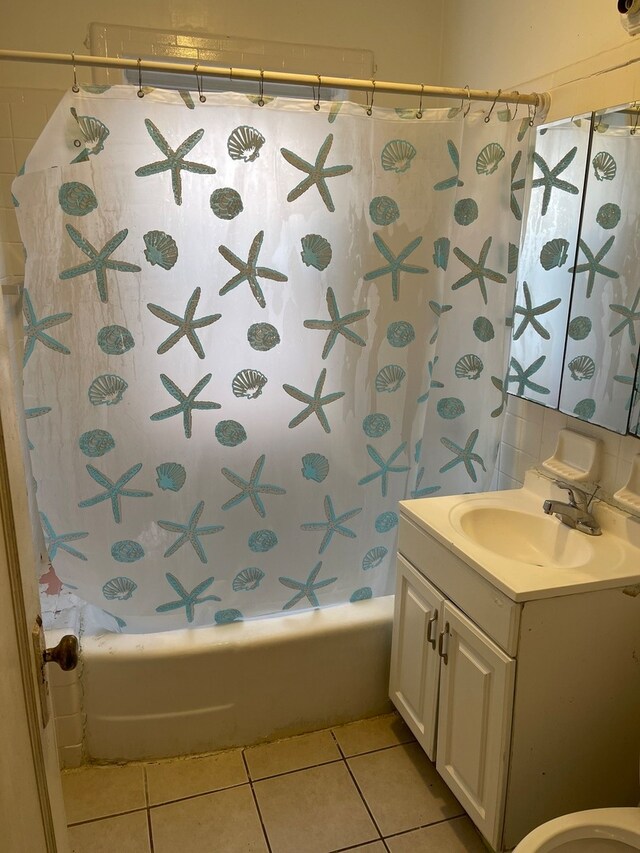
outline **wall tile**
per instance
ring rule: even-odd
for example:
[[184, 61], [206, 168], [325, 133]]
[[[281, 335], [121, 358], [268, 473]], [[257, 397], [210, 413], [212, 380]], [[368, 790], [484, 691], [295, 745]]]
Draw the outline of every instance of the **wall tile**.
[[16, 217], [13, 209], [0, 209], [0, 243], [12, 243], [20, 242], [20, 236]]
[[56, 734], [58, 746], [74, 745], [80, 743], [83, 738], [83, 718], [81, 714], [74, 714], [55, 718], [55, 722]]
[[0, 173], [0, 208], [13, 209], [13, 203], [11, 195], [11, 186], [16, 175], [13, 173]]
[[10, 138], [0, 138], [0, 172], [11, 173], [16, 171], [16, 167], [13, 142]]
[[59, 765], [61, 769], [75, 768], [81, 766], [83, 759], [82, 744], [69, 745], [71, 746], [58, 747]]
[[15, 162], [16, 164], [15, 168], [16, 172], [20, 169], [25, 162], [36, 140], [31, 138], [22, 138], [16, 137], [14, 140]]
[[528, 469], [536, 466], [538, 461], [537, 458], [523, 452], [507, 444], [503, 444], [501, 454], [501, 472], [512, 478], [520, 483], [524, 483], [524, 477], [525, 473]]
[[[44, 104], [40, 103], [12, 103], [10, 108], [11, 110], [11, 118], [14, 136], [24, 138], [37, 138], [46, 124], [47, 118], [46, 108]], [[31, 94], [31, 100], [36, 100], [35, 93]]]
[[10, 111], [9, 104], [4, 102], [4, 95], [2, 90], [0, 90], [0, 138], [9, 138], [13, 135], [12, 130]]

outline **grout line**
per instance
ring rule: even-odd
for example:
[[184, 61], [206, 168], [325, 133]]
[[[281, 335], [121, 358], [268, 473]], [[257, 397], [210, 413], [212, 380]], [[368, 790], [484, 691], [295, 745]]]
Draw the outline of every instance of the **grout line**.
[[348, 773], [352, 780], [355, 787], [378, 834], [378, 838], [384, 842], [383, 836], [376, 820], [358, 784], [341, 747], [332, 731], [331, 733], [342, 756], [343, 761]]
[[83, 820], [66, 823], [68, 827], [83, 825], [111, 818], [135, 813], [148, 810], [145, 807], [138, 808], [110, 814], [103, 815]]
[[268, 852], [272, 853], [272, 850], [263, 818], [261, 812], [255, 790], [249, 772], [248, 764], [245, 755], [245, 749], [242, 749], [242, 758], [249, 781], [249, 785], [262, 829], [265, 842]]
[[176, 803], [183, 802], [217, 793], [223, 791], [241, 787], [251, 783], [247, 780], [243, 782], [212, 789], [172, 799], [157, 803], [149, 804], [148, 809], [150, 810], [159, 808]]
[[152, 826], [150, 809], [149, 808], [149, 790], [147, 772], [147, 765], [144, 763], [143, 768], [144, 789], [145, 791], [146, 813], [147, 820], [148, 840], [150, 853], [154, 853], [154, 846]]
[[343, 761], [342, 756], [336, 758], [314, 764], [307, 765], [291, 770], [285, 771], [254, 779], [250, 777], [250, 782], [262, 782], [269, 779], [278, 778], [299, 772], [336, 763]]
[[151, 818], [151, 814], [149, 809], [146, 810], [147, 816], [148, 840], [150, 853], [154, 853], [155, 848], [154, 843], [152, 825]]
[[[427, 829], [439, 825], [462, 819], [469, 816], [465, 813], [460, 815], [456, 815], [449, 818], [445, 818], [437, 820], [424, 824], [419, 825], [408, 829], [393, 833], [387, 834], [386, 839], [399, 837], [423, 829]], [[474, 829], [478, 830], [474, 827]]]

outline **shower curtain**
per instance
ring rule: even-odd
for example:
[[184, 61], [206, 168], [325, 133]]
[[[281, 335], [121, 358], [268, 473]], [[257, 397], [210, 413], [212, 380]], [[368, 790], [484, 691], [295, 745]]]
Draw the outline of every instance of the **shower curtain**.
[[209, 95], [205, 105], [186, 92], [149, 91], [140, 99], [135, 88], [121, 86], [66, 94], [12, 187], [26, 253], [24, 395], [38, 503], [49, 556], [60, 579], [132, 632], [219, 623], [358, 600], [392, 592], [399, 499], [489, 489], [499, 442], [529, 126], [504, 110], [477, 112], [374, 109], [371, 116], [361, 105], [265, 98], [265, 105], [240, 94]]

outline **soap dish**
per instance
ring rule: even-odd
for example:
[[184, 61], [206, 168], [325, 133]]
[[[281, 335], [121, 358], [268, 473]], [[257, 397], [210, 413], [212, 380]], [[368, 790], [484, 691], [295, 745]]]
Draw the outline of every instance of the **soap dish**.
[[640, 513], [640, 454], [636, 454], [633, 459], [630, 475], [626, 485], [613, 494], [614, 499], [627, 508], [635, 513]]
[[542, 467], [556, 476], [576, 482], [594, 481], [598, 479], [599, 473], [602, 440], [587, 436], [569, 429], [561, 429], [558, 434], [557, 445], [553, 456], [542, 462]]

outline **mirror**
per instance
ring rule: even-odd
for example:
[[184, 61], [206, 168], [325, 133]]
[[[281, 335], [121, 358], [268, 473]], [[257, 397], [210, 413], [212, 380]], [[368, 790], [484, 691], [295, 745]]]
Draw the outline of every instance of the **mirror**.
[[640, 174], [640, 109], [634, 106], [583, 116], [538, 130], [526, 225], [520, 257], [508, 391], [617, 432], [640, 435], [640, 396], [637, 377], [640, 336], [640, 276], [636, 273], [640, 251], [640, 198], [633, 177]]

